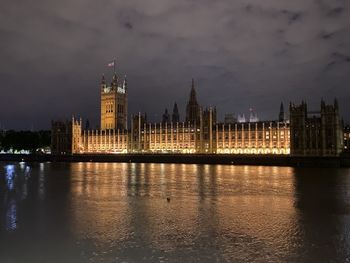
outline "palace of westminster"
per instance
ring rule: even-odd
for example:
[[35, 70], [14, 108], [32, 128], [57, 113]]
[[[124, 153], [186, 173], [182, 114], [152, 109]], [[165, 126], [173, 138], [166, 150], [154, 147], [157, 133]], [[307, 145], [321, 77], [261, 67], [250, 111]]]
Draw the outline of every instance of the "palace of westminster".
[[278, 120], [270, 121], [259, 121], [255, 116], [248, 121], [236, 120], [230, 116], [223, 122], [217, 121], [216, 107], [202, 108], [197, 100], [195, 87], [193, 79], [189, 98], [186, 108], [186, 117], [181, 122], [176, 102], [171, 116], [166, 109], [159, 124], [148, 122], [146, 114], [131, 115], [131, 121], [128, 120], [128, 87], [126, 78], [121, 81], [114, 73], [112, 83], [108, 86], [103, 75], [100, 86], [101, 109], [100, 122], [100, 129], [94, 130], [83, 130], [82, 119], [77, 119], [73, 117], [71, 121], [52, 121], [52, 154], [107, 154], [130, 153], [176, 153], [219, 154], [278, 154], [308, 156], [336, 156], [349, 146], [350, 132], [345, 130], [339, 114], [339, 109], [337, 100], [331, 105], [327, 105], [322, 99], [319, 111], [309, 112], [305, 101], [299, 105], [289, 104], [289, 120], [285, 119], [283, 104], [281, 106]]

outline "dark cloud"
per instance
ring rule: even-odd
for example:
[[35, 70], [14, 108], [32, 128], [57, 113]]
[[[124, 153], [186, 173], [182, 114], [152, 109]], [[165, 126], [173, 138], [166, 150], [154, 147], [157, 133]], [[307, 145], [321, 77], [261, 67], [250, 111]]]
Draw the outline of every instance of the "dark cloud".
[[301, 19], [302, 17], [302, 13], [298, 12], [295, 12], [287, 10], [282, 10], [281, 13], [286, 16], [288, 20], [288, 24], [291, 24]]
[[1, 88], [0, 123], [10, 128], [49, 127], [51, 118], [66, 117], [76, 114], [90, 119], [92, 124], [98, 123], [99, 107], [99, 80], [103, 72], [110, 81], [111, 71], [105, 64], [116, 56], [118, 74], [129, 76], [129, 112], [147, 111], [152, 121], [160, 117], [165, 107], [172, 109], [173, 103], [177, 100], [182, 117], [189, 92], [192, 76], [196, 79], [198, 97], [202, 105], [216, 105], [221, 120], [225, 112], [243, 113], [248, 112], [250, 107], [255, 108], [262, 119], [272, 119], [277, 117], [280, 102], [308, 100], [311, 108], [318, 105], [321, 97], [331, 100], [338, 96], [344, 118], [350, 120], [348, 84], [350, 80], [349, 54], [350, 40], [350, 25], [349, 2], [344, 0], [284, 1], [223, 0], [219, 1], [179, 0], [107, 0], [102, 3], [94, 0], [64, 0], [58, 1], [30, 0], [26, 1], [14, 0], [2, 4], [0, 11], [0, 82]]
[[333, 59], [327, 65], [328, 68], [344, 63], [349, 63], [350, 61], [350, 56], [337, 52], [333, 52], [331, 55], [331, 59]]
[[128, 29], [128, 30], [132, 30], [133, 28], [133, 24], [129, 22], [125, 22], [124, 25], [124, 27]]
[[327, 40], [331, 39], [335, 36], [335, 32], [330, 32], [332, 33], [322, 33], [321, 36], [322, 39]]
[[344, 8], [342, 7], [336, 7], [334, 8], [330, 10], [329, 9], [328, 15], [331, 16], [337, 16], [341, 14], [342, 12], [343, 14]]
[[324, 14], [329, 17], [333, 17], [335, 18], [341, 15], [345, 12], [345, 8], [349, 6], [348, 5], [347, 0], [316, 0], [316, 2]]

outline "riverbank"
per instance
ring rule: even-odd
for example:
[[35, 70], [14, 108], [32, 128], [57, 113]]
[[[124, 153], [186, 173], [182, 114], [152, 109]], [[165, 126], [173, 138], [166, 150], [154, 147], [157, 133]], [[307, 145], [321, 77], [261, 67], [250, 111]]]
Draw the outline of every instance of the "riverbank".
[[27, 155], [23, 154], [0, 154], [0, 161], [7, 161], [18, 162], [22, 161], [29, 162], [120, 162], [143, 163], [174, 163], [197, 164], [216, 164], [251, 165], [281, 166], [302, 167], [350, 167], [350, 156], [332, 157], [303, 157], [279, 155], [235, 155], [215, 154], [211, 155], [205, 154], [104, 154], [94, 155], [88, 154], [66, 155], [39, 155], [31, 154]]

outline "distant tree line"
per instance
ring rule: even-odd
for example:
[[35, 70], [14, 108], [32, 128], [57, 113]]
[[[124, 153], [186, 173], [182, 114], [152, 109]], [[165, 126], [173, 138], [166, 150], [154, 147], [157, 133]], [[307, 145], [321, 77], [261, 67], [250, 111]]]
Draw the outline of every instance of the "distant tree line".
[[50, 133], [52, 132], [44, 130], [32, 132], [33, 131], [18, 131], [10, 130], [6, 131], [0, 132], [0, 150], [7, 152], [11, 149], [14, 151], [18, 151], [25, 150], [29, 151], [33, 153], [38, 149], [50, 146], [51, 142]]

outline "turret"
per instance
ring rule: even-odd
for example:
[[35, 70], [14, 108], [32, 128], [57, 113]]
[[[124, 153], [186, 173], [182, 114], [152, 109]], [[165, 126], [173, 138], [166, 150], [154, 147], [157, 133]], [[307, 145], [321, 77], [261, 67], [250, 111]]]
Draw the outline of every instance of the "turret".
[[334, 102], [334, 107], [337, 112], [339, 109], [338, 101], [335, 97]]
[[279, 116], [279, 122], [284, 122], [285, 118], [284, 113], [284, 106], [282, 102], [281, 101]]
[[174, 104], [172, 116], [172, 122], [175, 123], [180, 121], [179, 113], [177, 103], [175, 102]]
[[101, 82], [100, 86], [102, 91], [106, 86], [106, 83], [104, 74], [102, 74]]
[[117, 89], [118, 85], [118, 78], [115, 72], [113, 75], [111, 86], [113, 89]]
[[168, 109], [166, 107], [164, 114], [162, 116], [162, 123], [168, 123], [170, 121], [170, 117], [168, 113]]
[[192, 78], [191, 90], [190, 95], [190, 102], [194, 102], [197, 103], [196, 94], [194, 83], [194, 79]]
[[192, 82], [190, 96], [189, 100], [187, 104], [186, 111], [186, 122], [190, 122], [191, 124], [195, 124], [199, 125], [200, 117], [200, 107], [197, 101], [195, 88], [194, 87], [194, 79], [192, 79]]
[[123, 87], [124, 91], [127, 92], [127, 79], [126, 75], [124, 76]]
[[88, 119], [86, 119], [85, 126], [85, 130], [89, 130], [90, 128], [90, 123]]

